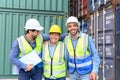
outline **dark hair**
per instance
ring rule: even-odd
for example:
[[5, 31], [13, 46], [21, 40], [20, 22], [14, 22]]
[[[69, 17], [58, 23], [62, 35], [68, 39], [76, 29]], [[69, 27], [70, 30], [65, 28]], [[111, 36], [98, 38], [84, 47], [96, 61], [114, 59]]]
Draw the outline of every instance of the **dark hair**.
[[61, 35], [60, 33], [54, 32], [50, 32], [49, 34], [55, 33]]
[[32, 31], [33, 32], [37, 30], [34, 29], [29, 29], [25, 32], [28, 33], [30, 32], [28, 31]]

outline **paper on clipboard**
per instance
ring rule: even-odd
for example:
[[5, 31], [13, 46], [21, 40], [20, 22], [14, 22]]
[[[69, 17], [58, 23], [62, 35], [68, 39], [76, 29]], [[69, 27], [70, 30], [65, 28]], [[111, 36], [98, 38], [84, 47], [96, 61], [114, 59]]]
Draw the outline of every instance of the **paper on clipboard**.
[[[43, 61], [42, 60], [38, 55], [34, 49], [33, 51], [19, 59], [19, 60], [25, 64], [33, 64], [33, 67], [39, 63]], [[18, 70], [17, 66], [13, 65], [13, 67], [12, 74], [16, 74], [15, 75], [19, 73], [19, 68]]]
[[39, 57], [35, 50], [33, 50], [33, 51], [19, 59], [20, 61], [26, 64], [33, 64], [33, 66], [37, 65], [38, 63], [42, 62], [41, 58]]

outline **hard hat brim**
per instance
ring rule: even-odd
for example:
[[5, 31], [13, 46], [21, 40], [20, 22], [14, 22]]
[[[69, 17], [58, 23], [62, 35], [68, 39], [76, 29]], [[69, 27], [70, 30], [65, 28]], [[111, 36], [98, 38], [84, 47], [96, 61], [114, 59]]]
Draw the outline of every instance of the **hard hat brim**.
[[31, 29], [32, 31], [32, 29], [41, 31], [41, 30], [45, 29], [41, 26], [38, 28], [30, 28], [26, 26], [25, 25], [25, 30]]
[[42, 26], [39, 28], [35, 30], [40, 30], [40, 31], [44, 29]]

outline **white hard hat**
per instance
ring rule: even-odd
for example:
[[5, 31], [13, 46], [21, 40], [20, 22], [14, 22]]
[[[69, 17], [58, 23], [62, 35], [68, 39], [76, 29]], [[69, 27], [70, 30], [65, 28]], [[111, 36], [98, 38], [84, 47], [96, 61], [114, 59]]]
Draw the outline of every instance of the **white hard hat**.
[[80, 25], [80, 24], [77, 18], [73, 16], [71, 16], [67, 19], [66, 23], [66, 27], [68, 23], [75, 22], [79, 27]]
[[28, 19], [25, 25], [25, 29], [28, 30], [29, 29], [42, 30], [44, 29], [36, 19], [32, 18], [30, 19]]

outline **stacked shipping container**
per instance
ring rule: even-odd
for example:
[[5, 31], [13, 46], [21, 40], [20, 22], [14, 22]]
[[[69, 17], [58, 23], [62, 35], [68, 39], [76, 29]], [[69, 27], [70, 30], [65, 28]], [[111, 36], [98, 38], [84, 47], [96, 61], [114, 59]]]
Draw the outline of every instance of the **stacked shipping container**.
[[[77, 9], [79, 9], [78, 15], [77, 13], [76, 17], [78, 16], [79, 19], [81, 23], [80, 29], [81, 27], [81, 31], [86, 33], [86, 32], [92, 36], [99, 54], [101, 61], [100, 68], [98, 76], [99, 76], [99, 80], [119, 80], [120, 70], [120, 48], [119, 50], [120, 44], [120, 12], [120, 8], [119, 4], [120, 0], [86, 0], [79, 0], [79, 3], [82, 4], [77, 6], [81, 7]], [[83, 7], [86, 6], [86, 3], [88, 7]], [[87, 25], [87, 26], [84, 25], [88, 24]]]

